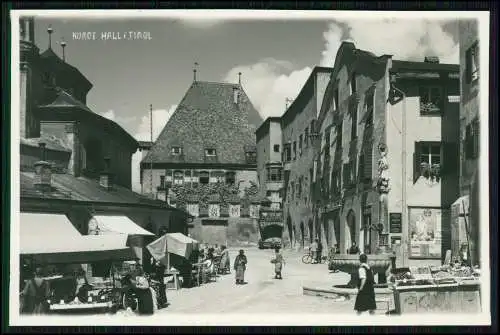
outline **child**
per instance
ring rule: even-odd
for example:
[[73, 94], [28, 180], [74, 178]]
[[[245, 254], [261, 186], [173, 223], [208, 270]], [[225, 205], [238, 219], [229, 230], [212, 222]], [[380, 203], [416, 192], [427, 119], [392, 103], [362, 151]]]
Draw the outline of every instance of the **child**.
[[283, 265], [285, 262], [283, 257], [281, 253], [279, 248], [276, 248], [275, 251], [275, 258], [270, 262], [274, 264], [275, 264], [275, 279], [282, 279], [282, 269]]

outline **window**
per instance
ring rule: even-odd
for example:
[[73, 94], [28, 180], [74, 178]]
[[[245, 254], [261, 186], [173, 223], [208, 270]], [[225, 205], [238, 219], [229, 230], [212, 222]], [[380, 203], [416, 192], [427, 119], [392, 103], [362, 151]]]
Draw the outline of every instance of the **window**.
[[343, 137], [342, 136], [343, 129], [343, 125], [341, 121], [336, 127], [336, 149], [337, 151], [341, 150], [342, 146]]
[[234, 185], [235, 183], [235, 172], [226, 172], [225, 176], [225, 180], [226, 184], [230, 185]]
[[475, 42], [466, 52], [466, 71], [467, 83], [471, 83], [476, 82], [479, 78], [479, 46], [478, 42]]
[[479, 143], [480, 139], [479, 134], [479, 119], [475, 118], [466, 128], [465, 145], [465, 153], [467, 159], [476, 159], [479, 155]]
[[275, 144], [273, 147], [274, 152], [279, 153], [280, 151], [280, 146], [279, 144]]
[[184, 175], [182, 171], [175, 171], [173, 177], [174, 186], [175, 185], [179, 185], [183, 184], [184, 179]]
[[335, 87], [334, 94], [334, 111], [340, 110], [339, 109], [339, 91], [338, 86], [336, 89]]
[[245, 155], [246, 155], [246, 159], [247, 163], [252, 164], [256, 163], [256, 159], [257, 157], [256, 152], [246, 152]]
[[205, 149], [205, 155], [208, 157], [215, 157], [216, 155], [216, 150], [212, 148], [208, 148], [210, 149]]
[[365, 99], [366, 109], [365, 126], [370, 128], [373, 124], [374, 101], [374, 92], [372, 91], [367, 94], [367, 95]]
[[309, 129], [307, 126], [305, 129], [304, 140], [304, 144], [307, 149], [308, 146], [308, 141], [309, 133]]
[[166, 176], [162, 175], [160, 177], [160, 189], [164, 189], [165, 187], [165, 177]]
[[273, 181], [273, 182], [282, 180], [282, 175], [281, 168], [268, 168], [268, 181]]
[[426, 163], [430, 165], [439, 164], [441, 163], [441, 145], [440, 143], [428, 142], [420, 142], [420, 163]]
[[356, 79], [356, 74], [354, 71], [351, 75], [350, 80], [350, 91], [351, 95], [356, 93], [357, 92]]
[[421, 175], [427, 178], [435, 173], [439, 173], [442, 161], [441, 157], [442, 151], [442, 146], [441, 142], [415, 142], [414, 161], [414, 183], [418, 180]]
[[181, 147], [175, 146], [173, 146], [171, 151], [172, 155], [179, 155], [183, 152], [182, 151]]
[[356, 165], [354, 161], [348, 161], [350, 162], [344, 164], [343, 169], [343, 187], [346, 188], [350, 188], [354, 184], [356, 177], [355, 179], [356, 173]]
[[199, 183], [202, 184], [209, 184], [209, 173], [205, 171], [201, 171], [199, 175]]
[[303, 136], [302, 133], [299, 137], [299, 154], [301, 157], [302, 153], [302, 148]]
[[327, 153], [329, 154], [330, 143], [331, 137], [330, 139], [331, 128], [329, 128], [325, 130], [325, 153]]
[[284, 154], [285, 162], [287, 162], [291, 161], [292, 157], [291, 150], [291, 145], [290, 143], [286, 143], [284, 149]]
[[267, 197], [271, 197], [272, 193], [271, 191], [266, 191], [266, 195]]
[[353, 108], [352, 106], [353, 110], [351, 112], [352, 119], [351, 128], [351, 141], [356, 139], [357, 135], [358, 117], [357, 113], [358, 114], [357, 106], [356, 104]]
[[297, 198], [300, 198], [302, 193], [302, 177], [300, 177], [298, 182], [297, 183], [296, 190], [297, 188]]
[[443, 106], [442, 89], [437, 86], [424, 86], [419, 88], [420, 102], [420, 115], [439, 115]]
[[297, 144], [295, 140], [293, 143], [293, 160], [296, 160], [297, 156]]

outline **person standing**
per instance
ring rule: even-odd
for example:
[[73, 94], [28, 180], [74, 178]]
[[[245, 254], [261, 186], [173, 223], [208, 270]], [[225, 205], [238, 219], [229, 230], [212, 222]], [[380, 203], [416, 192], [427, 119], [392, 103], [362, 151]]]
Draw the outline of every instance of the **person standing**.
[[244, 250], [240, 249], [238, 255], [235, 259], [234, 266], [234, 270], [236, 271], [235, 280], [236, 278], [236, 283], [237, 285], [242, 284], [244, 284], [244, 274], [246, 270], [247, 258], [245, 254], [244, 255]]
[[275, 251], [275, 258], [270, 262], [273, 263], [275, 266], [275, 279], [282, 279], [282, 268], [285, 263], [283, 255], [280, 252], [280, 248], [276, 248]]
[[221, 247], [221, 261], [220, 265], [223, 270], [228, 272], [229, 274], [230, 272], [230, 264], [229, 251], [224, 244]]
[[42, 268], [36, 268], [34, 273], [34, 277], [26, 282], [25, 286], [21, 293], [22, 305], [22, 313], [37, 314], [44, 314], [48, 312], [49, 308], [49, 304], [48, 302], [50, 291], [48, 282], [42, 278]]
[[358, 292], [356, 297], [355, 304], [354, 308], [358, 315], [368, 310], [370, 314], [374, 314], [376, 309], [376, 304], [374, 286], [374, 277], [373, 273], [371, 269], [367, 263], [367, 255], [362, 253], [359, 257], [360, 265], [358, 272], [359, 277], [358, 286]]
[[311, 242], [310, 250], [313, 261], [313, 263], [315, 263], [317, 258], [318, 241], [316, 238], [312, 244]]
[[318, 239], [316, 239], [317, 243], [317, 248], [316, 261], [319, 265], [321, 263], [322, 251], [323, 247], [321, 241]]

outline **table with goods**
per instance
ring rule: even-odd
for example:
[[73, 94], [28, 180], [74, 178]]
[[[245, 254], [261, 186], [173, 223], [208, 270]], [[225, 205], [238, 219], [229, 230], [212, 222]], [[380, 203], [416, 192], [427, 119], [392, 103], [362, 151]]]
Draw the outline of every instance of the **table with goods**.
[[406, 272], [392, 275], [390, 288], [393, 290], [394, 297], [395, 311], [398, 314], [417, 313], [430, 313], [434, 312], [445, 313], [449, 312], [458, 313], [481, 313], [480, 285], [480, 269], [473, 268], [454, 264], [450, 265], [411, 268]]

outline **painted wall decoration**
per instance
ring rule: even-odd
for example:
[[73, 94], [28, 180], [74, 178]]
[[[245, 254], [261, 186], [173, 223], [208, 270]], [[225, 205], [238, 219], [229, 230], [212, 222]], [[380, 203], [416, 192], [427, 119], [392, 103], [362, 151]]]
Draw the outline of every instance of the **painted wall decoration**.
[[240, 205], [238, 204], [232, 204], [230, 205], [229, 206], [229, 216], [232, 217], [240, 217]]
[[441, 235], [441, 230], [442, 210], [437, 208], [409, 208], [409, 252], [410, 258], [441, 258], [441, 246], [442, 242]]
[[208, 213], [209, 217], [219, 217], [220, 215], [220, 205], [218, 204], [209, 204], [208, 209]]

